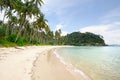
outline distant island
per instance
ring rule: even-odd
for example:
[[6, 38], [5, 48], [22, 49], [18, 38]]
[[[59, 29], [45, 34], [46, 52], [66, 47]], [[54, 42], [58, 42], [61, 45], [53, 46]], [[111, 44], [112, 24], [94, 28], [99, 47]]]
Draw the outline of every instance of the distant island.
[[66, 40], [65, 45], [69, 45], [80, 46], [105, 46], [106, 45], [104, 39], [103, 41], [103, 36], [94, 34], [89, 32], [84, 33], [78, 32], [74, 32], [65, 36]]

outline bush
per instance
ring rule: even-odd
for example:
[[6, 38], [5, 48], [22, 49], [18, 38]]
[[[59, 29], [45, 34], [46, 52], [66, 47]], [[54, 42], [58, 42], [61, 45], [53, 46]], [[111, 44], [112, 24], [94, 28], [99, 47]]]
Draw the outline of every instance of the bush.
[[12, 34], [8, 36], [7, 40], [10, 42], [15, 42], [16, 38], [16, 35], [14, 34]]
[[1, 44], [6, 44], [9, 43], [5, 40], [2, 40], [1, 38], [0, 43]]
[[32, 42], [32, 43], [37, 45], [38, 43], [39, 45], [39, 41], [37, 39], [33, 39]]
[[9, 46], [13, 47], [17, 45], [16, 44], [9, 42], [8, 41], [4, 39], [0, 39], [0, 47], [4, 47], [2, 46], [7, 47], [11, 47]]
[[50, 45], [54, 45], [54, 42], [53, 41], [49, 41], [48, 44]]
[[23, 38], [21, 37], [19, 37], [16, 43], [18, 44], [16, 45], [23, 46], [24, 45], [23, 40]]
[[[7, 40], [10, 42], [16, 43], [15, 42], [17, 36], [16, 35], [16, 34], [12, 34], [8, 36]], [[17, 45], [22, 46], [23, 44], [23, 38], [21, 37], [19, 37], [17, 41], [16, 40]]]
[[0, 28], [0, 38], [4, 37], [5, 35], [5, 28], [1, 27]]
[[30, 42], [29, 38], [24, 38], [23, 41], [25, 43], [30, 43]]

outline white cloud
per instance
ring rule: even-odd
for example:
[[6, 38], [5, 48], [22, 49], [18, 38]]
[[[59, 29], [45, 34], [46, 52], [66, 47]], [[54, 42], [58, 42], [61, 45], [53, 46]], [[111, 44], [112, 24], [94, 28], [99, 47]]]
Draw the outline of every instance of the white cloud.
[[62, 34], [60, 35], [64, 36], [68, 34], [68, 32], [66, 31], [62, 31]]
[[54, 32], [55, 31], [63, 28], [63, 25], [60, 24], [56, 25]]
[[62, 32], [61, 35], [64, 36], [68, 34], [68, 32], [67, 31], [63, 31], [62, 29], [66, 26], [63, 26], [65, 25], [59, 24], [57, 25], [56, 26], [56, 27], [54, 31], [61, 29], [62, 30]]
[[[55, 14], [58, 16], [62, 17], [64, 15], [66, 14], [64, 13], [68, 14], [68, 8], [69, 10], [72, 6], [73, 7], [77, 5], [81, 6], [85, 4], [86, 3], [91, 2], [89, 1], [94, 1], [92, 0], [80, 0], [82, 1], [78, 0], [44, 0], [44, 5], [42, 7], [42, 11], [45, 12], [46, 15]], [[72, 13], [74, 12], [71, 12], [71, 9], [70, 12]]]
[[104, 24], [99, 25], [87, 26], [85, 27], [80, 29], [80, 32], [91, 32], [97, 34], [99, 34], [103, 36], [106, 43], [109, 44], [120, 44], [120, 22], [112, 22], [114, 23]]
[[[120, 6], [119, 6], [115, 8], [114, 8], [106, 13], [106, 15], [104, 15], [104, 16], [100, 18], [101, 22], [103, 23], [101, 26], [100, 25], [96, 25], [96, 27], [94, 26], [96, 29], [97, 27], [102, 28], [102, 30], [100, 29], [97, 30], [96, 32], [91, 30], [91, 31], [88, 29], [87, 30], [91, 32], [100, 34], [103, 35], [106, 42], [106, 43], [111, 44], [120, 44]], [[104, 23], [108, 23], [106, 24], [104, 24]], [[83, 31], [85, 31], [84, 29]], [[90, 26], [89, 27], [90, 29]], [[105, 27], [102, 27], [103, 26]]]
[[91, 26], [88, 26], [79, 30], [82, 32], [88, 32], [86, 31], [91, 32], [97, 33], [98, 32], [103, 32], [109, 29], [109, 25], [95, 25]]

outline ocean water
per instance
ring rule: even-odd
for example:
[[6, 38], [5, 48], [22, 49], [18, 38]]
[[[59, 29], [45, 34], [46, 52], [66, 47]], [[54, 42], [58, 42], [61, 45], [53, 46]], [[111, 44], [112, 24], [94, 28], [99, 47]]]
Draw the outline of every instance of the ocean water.
[[68, 47], [57, 49], [56, 52], [58, 54], [62, 57], [61, 59], [63, 60], [61, 60], [65, 65], [65, 63], [70, 64], [71, 64], [77, 69], [81, 71], [92, 80], [120, 80], [120, 46], [110, 46], [98, 47], [86, 46], [82, 46], [80, 47]]

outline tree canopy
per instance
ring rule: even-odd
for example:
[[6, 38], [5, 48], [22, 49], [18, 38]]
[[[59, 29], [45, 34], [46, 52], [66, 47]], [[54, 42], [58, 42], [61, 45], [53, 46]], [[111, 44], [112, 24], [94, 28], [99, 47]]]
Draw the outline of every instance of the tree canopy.
[[102, 36], [94, 34], [89, 32], [83, 33], [78, 32], [74, 32], [65, 36], [66, 40], [65, 44], [68, 45], [82, 46], [93, 46], [91, 45], [96, 46], [100, 46], [105, 45], [105, 43]]
[[[0, 0], [0, 8], [1, 12], [4, 12], [3, 20], [0, 21], [0, 44], [8, 44], [10, 42], [11, 44], [11, 42], [18, 45], [31, 44], [58, 44], [58, 37], [59, 39], [61, 34], [60, 31], [56, 31], [54, 35], [54, 33], [50, 28], [47, 22], [47, 19], [45, 19], [45, 15], [40, 10], [43, 3], [43, 1], [41, 0]], [[29, 20], [31, 19], [32, 21]], [[6, 22], [5, 20], [6, 18]]]

